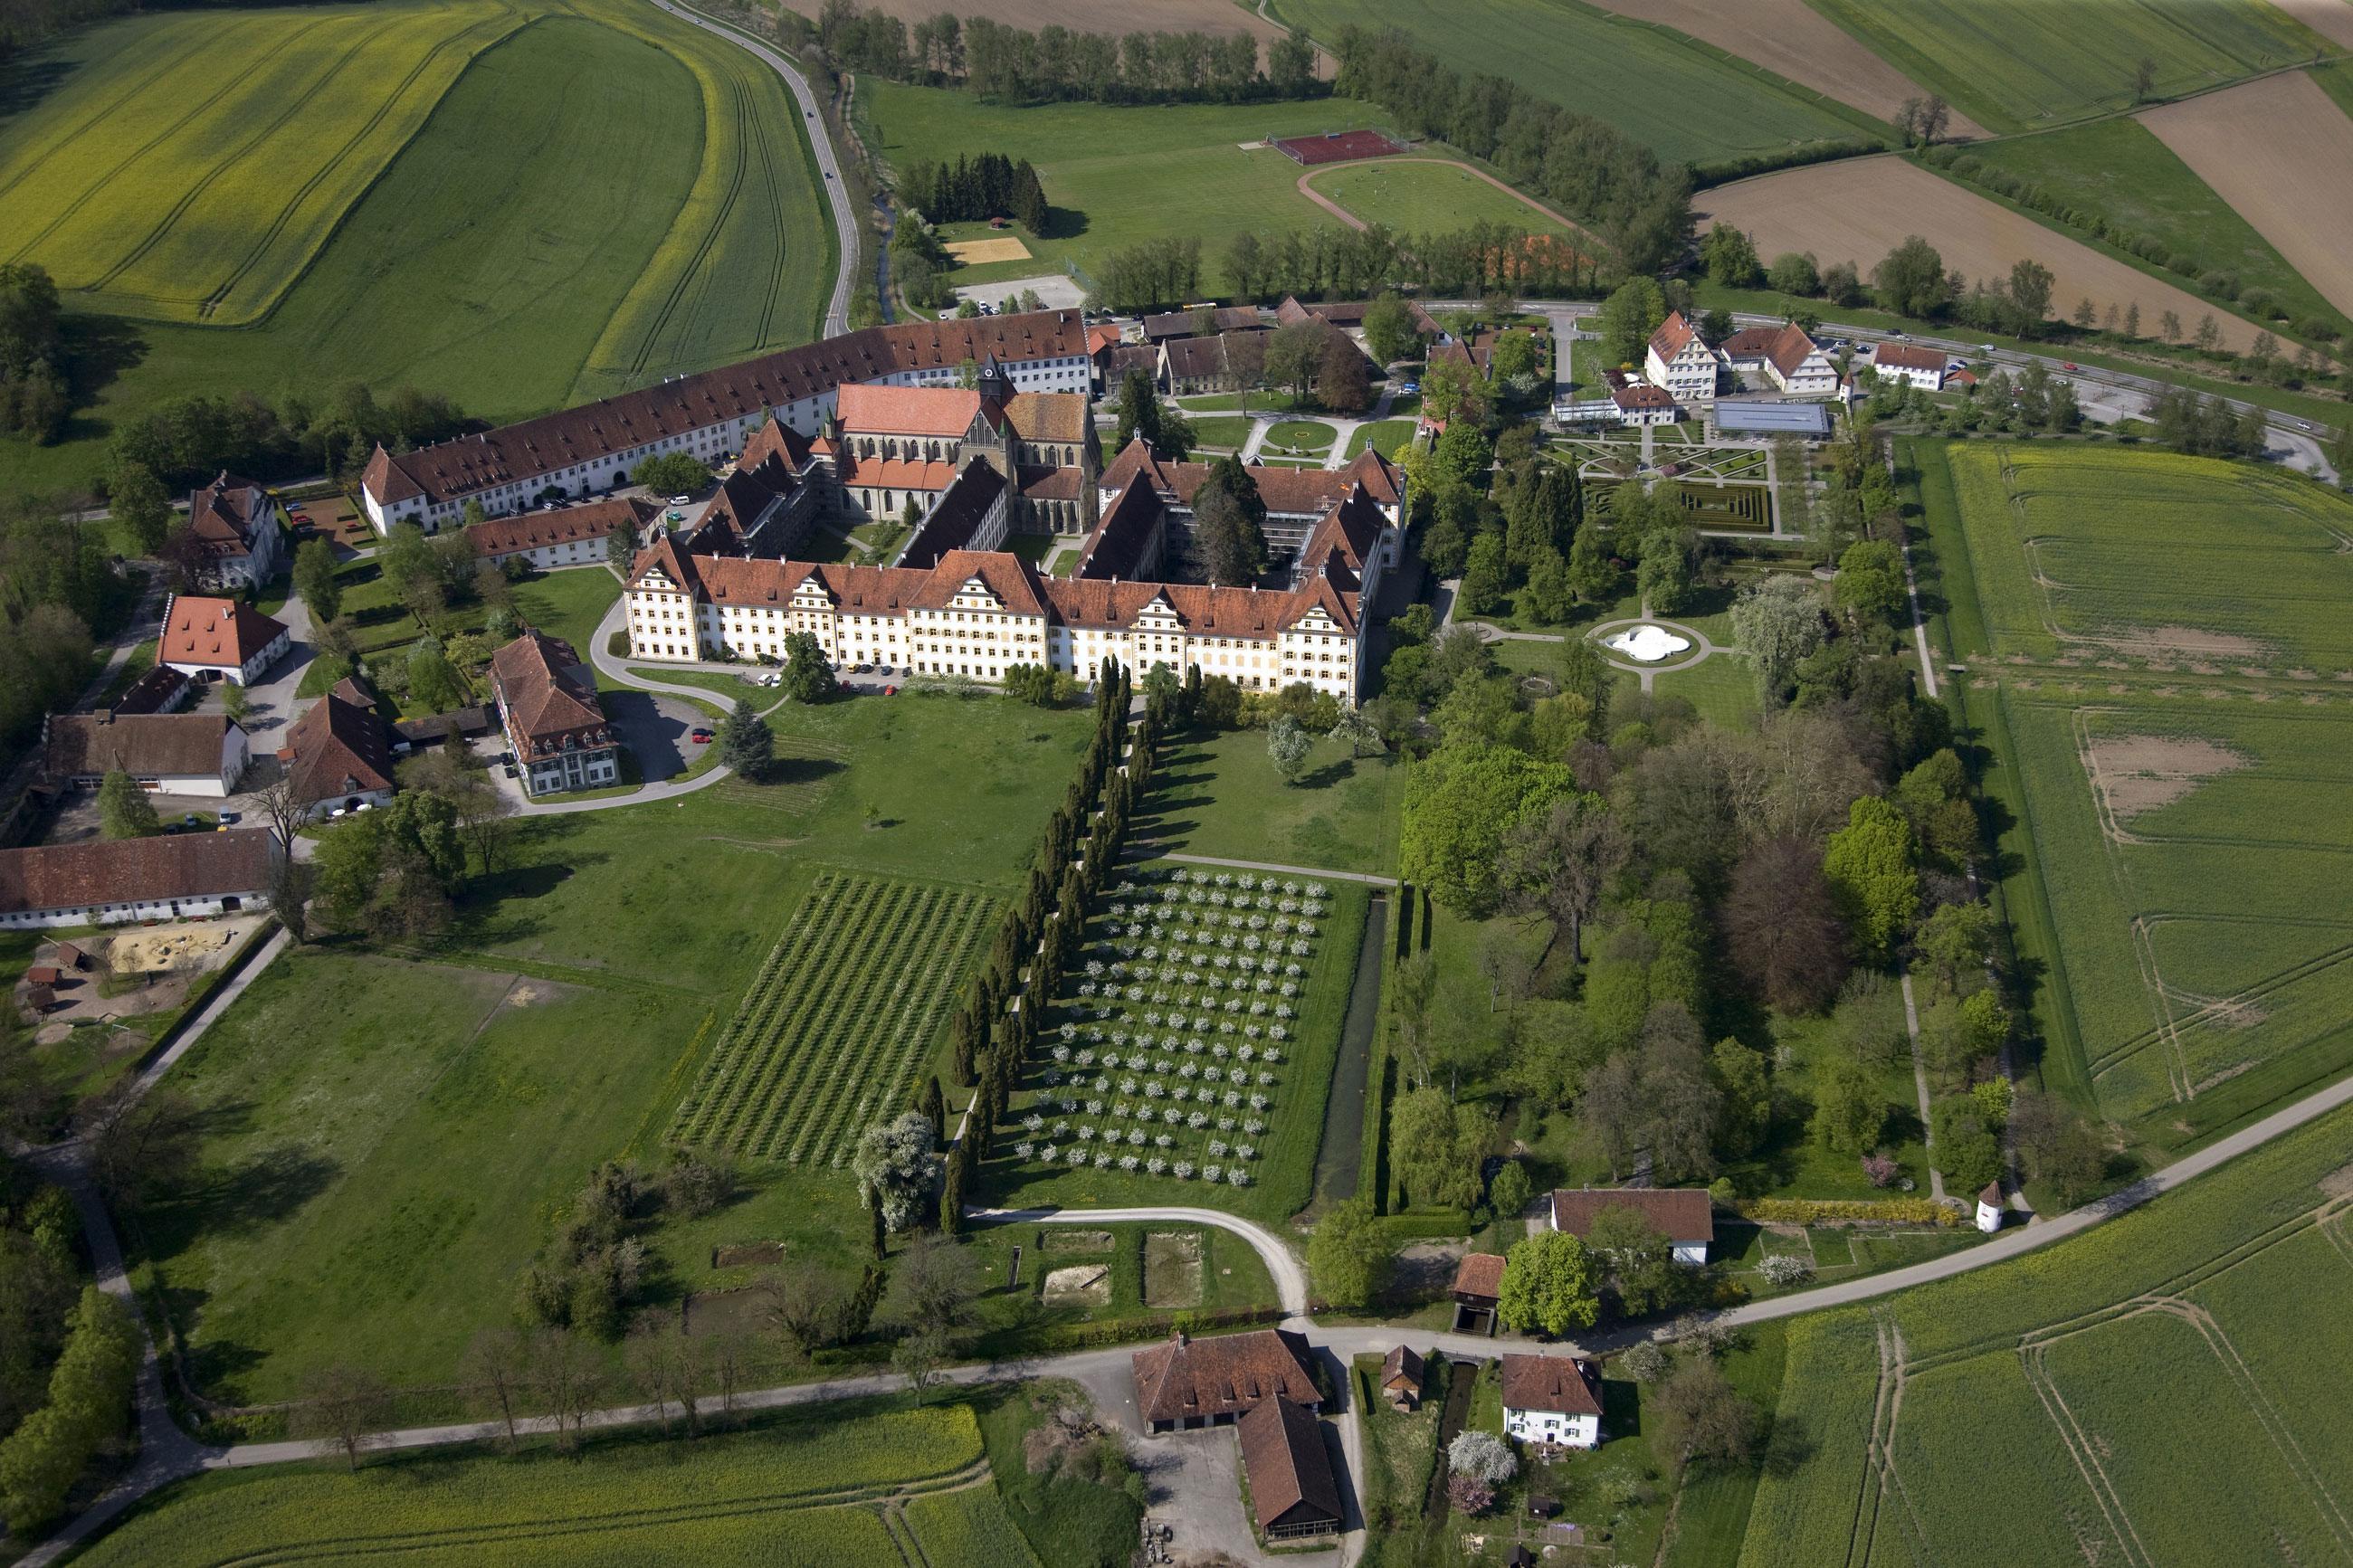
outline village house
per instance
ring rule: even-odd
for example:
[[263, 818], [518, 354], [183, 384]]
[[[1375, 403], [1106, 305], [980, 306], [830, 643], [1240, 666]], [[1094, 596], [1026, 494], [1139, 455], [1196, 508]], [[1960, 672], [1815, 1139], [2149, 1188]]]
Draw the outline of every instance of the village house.
[[470, 500], [493, 516], [512, 513], [553, 498], [584, 497], [627, 484], [628, 470], [646, 457], [677, 451], [714, 465], [738, 451], [773, 418], [807, 437], [816, 437], [834, 411], [838, 391], [846, 384], [955, 387], [974, 366], [994, 357], [1017, 391], [1089, 395], [1093, 369], [1081, 312], [1058, 310], [943, 321], [910, 321], [868, 328], [718, 369], [692, 374], [548, 416], [396, 454], [379, 447], [364, 469], [362, 503], [379, 533], [406, 520], [429, 532], [458, 521]]
[[1792, 322], [1777, 327], [1752, 327], [1735, 332], [1718, 347], [1725, 363], [1736, 374], [1757, 379], [1791, 396], [1829, 396], [1836, 395], [1839, 384], [1838, 371], [1810, 335]]
[[1309, 1361], [1309, 1346], [1303, 1335], [1287, 1330], [1262, 1330], [1196, 1341], [1180, 1330], [1162, 1343], [1133, 1352], [1131, 1362], [1139, 1418], [1151, 1434], [1231, 1424], [1250, 1408], [1279, 1396], [1310, 1415], [1320, 1410], [1323, 1397]]
[[491, 663], [491, 682], [505, 734], [529, 795], [612, 786], [620, 781], [618, 742], [598, 702], [595, 683], [568, 643], [527, 627], [521, 636], [497, 651]]
[[266, 907], [280, 853], [277, 837], [268, 829], [241, 829], [217, 833], [164, 836], [0, 849], [0, 928], [37, 928], [215, 916]]
[[1396, 1409], [1409, 1412], [1419, 1407], [1425, 1383], [1426, 1370], [1423, 1356], [1401, 1343], [1391, 1349], [1384, 1359], [1378, 1388], [1385, 1399]]
[[289, 730], [284, 746], [277, 753], [295, 800], [304, 805], [308, 817], [314, 820], [387, 803], [396, 789], [390, 732], [370, 696], [348, 677], [309, 708]]
[[1880, 342], [1873, 349], [1870, 363], [1880, 380], [1905, 384], [1931, 393], [1943, 390], [1952, 361], [1944, 351], [1897, 342]]
[[1279, 1394], [1248, 1409], [1238, 1421], [1240, 1448], [1255, 1523], [1261, 1536], [1269, 1542], [1288, 1542], [1337, 1533], [1342, 1519], [1341, 1500], [1320, 1422], [1312, 1410]]
[[220, 714], [127, 714], [103, 708], [90, 714], [51, 714], [45, 720], [41, 777], [47, 788], [97, 789], [108, 773], [120, 769], [144, 790], [171, 796], [225, 797], [233, 792], [250, 762], [249, 736], [238, 723]]
[[1649, 340], [1644, 361], [1646, 378], [1655, 386], [1663, 388], [1676, 404], [1703, 404], [1714, 399], [1722, 362], [1715, 351], [1705, 342], [1695, 326], [1679, 311], [1672, 312]]
[[259, 588], [273, 579], [286, 562], [286, 552], [276, 503], [260, 484], [222, 471], [212, 482], [192, 492], [189, 501], [189, 527], [198, 561], [195, 574], [201, 584], [216, 592], [231, 593], [242, 588]]
[[291, 649], [290, 628], [238, 600], [179, 595], [167, 600], [157, 654], [157, 663], [185, 675], [249, 685], [263, 675]]
[[478, 560], [502, 566], [510, 560], [519, 560], [533, 570], [543, 571], [561, 567], [601, 563], [608, 559], [612, 533], [627, 525], [642, 534], [660, 510], [652, 501], [637, 497], [611, 497], [575, 506], [488, 520], [468, 530]]
[[1602, 1413], [1600, 1379], [1590, 1363], [1577, 1359], [1534, 1354], [1506, 1354], [1501, 1358], [1501, 1392], [1506, 1435], [1520, 1440], [1546, 1446], [1588, 1449], [1599, 1447]]
[[1704, 1189], [1612, 1188], [1609, 1189], [1560, 1189], [1552, 1194], [1550, 1222], [1552, 1229], [1586, 1237], [1596, 1216], [1606, 1208], [1630, 1209], [1670, 1239], [1676, 1262], [1693, 1266], [1704, 1265], [1714, 1235], [1712, 1200]]
[[1241, 390], [1262, 384], [1268, 332], [1255, 328], [1228, 331], [1212, 337], [1181, 338], [1160, 342], [1155, 369], [1155, 384], [1164, 395], [1177, 395]]

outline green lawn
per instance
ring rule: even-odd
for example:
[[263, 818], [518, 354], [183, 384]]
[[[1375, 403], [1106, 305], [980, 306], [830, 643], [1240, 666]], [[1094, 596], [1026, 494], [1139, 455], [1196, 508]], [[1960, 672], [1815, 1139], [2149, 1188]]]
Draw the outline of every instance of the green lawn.
[[2353, 332], [2353, 324], [2316, 289], [2234, 209], [2138, 121], [2125, 116], [2048, 134], [2013, 138], [1969, 149], [1968, 153], [1988, 168], [2030, 182], [2085, 216], [2095, 215], [2130, 234], [2150, 236], [2162, 242], [2171, 255], [2190, 259], [2190, 279], [2211, 270], [2237, 275], [2244, 288], [2260, 288], [2275, 296], [2296, 320], [2314, 316]]
[[[2043, 1252], [1901, 1293], [1880, 1304], [1792, 1321], [1774, 1427], [1782, 1462], [1762, 1467], [1737, 1563], [1747, 1568], [1805, 1561], [2073, 1563], [2127, 1557], [2251, 1564], [2285, 1555], [2317, 1561], [2341, 1550], [2328, 1506], [2353, 1462], [2353, 1426], [2342, 1404], [2306, 1397], [2312, 1380], [2353, 1365], [2353, 1323], [2310, 1304], [2344, 1279], [2340, 1184], [2353, 1113], [2339, 1110], [2173, 1193]], [[2164, 1428], [2162, 1411], [2198, 1408], [2202, 1441], [2186, 1445]], [[2261, 1541], [2214, 1528], [2217, 1521], [2261, 1516]]]
[[1666, 28], [1650, 26], [1576, 0], [1534, 5], [1525, 0], [1282, 0], [1270, 8], [1280, 21], [1304, 25], [1318, 38], [1334, 38], [1343, 26], [1400, 29], [1459, 72], [1503, 75], [1531, 93], [1609, 122], [1669, 161], [1705, 162], [1773, 151], [1808, 141], [1876, 139], [1887, 129], [1859, 111]]
[[[52, 447], [0, 439], [0, 486], [83, 487], [100, 470], [110, 425], [186, 392], [322, 395], [353, 379], [384, 391], [406, 383], [449, 395], [476, 417], [509, 419], [804, 340], [814, 331], [833, 265], [833, 230], [820, 216], [797, 107], [778, 78], [737, 47], [643, 6], [586, 0], [518, 30], [457, 78], [390, 162], [343, 191], [314, 257], [260, 323], [232, 331], [176, 321], [92, 320], [86, 331], [114, 342], [115, 373]], [[145, 16], [111, 24], [56, 47], [67, 85], [7, 127], [16, 143], [83, 103], [137, 135], [153, 119], [105, 107], [153, 67], [159, 41], [186, 79], [169, 98], [202, 113], [220, 82], [259, 81], [269, 96], [302, 89], [257, 70], [268, 28], [290, 36], [347, 18], [386, 37], [448, 11], [406, 0], [389, 6]], [[269, 237], [277, 205], [310, 198], [287, 187], [280, 160], [269, 164], [270, 184], [222, 211], [200, 202], [181, 227], [232, 258]], [[331, 89], [338, 113], [297, 121], [324, 146], [368, 130], [369, 97]], [[132, 214], [127, 173], [82, 211]], [[502, 18], [480, 26], [513, 26], [526, 8], [480, 5], [454, 16]], [[151, 211], [169, 209], [188, 188], [168, 177]], [[435, 78], [420, 47], [415, 95]], [[89, 296], [68, 294], [69, 310], [91, 308]]]
[[1439, 233], [1486, 223], [1538, 233], [1563, 234], [1569, 231], [1542, 212], [1462, 168], [1411, 160], [1381, 160], [1340, 165], [1316, 174], [1313, 184], [1319, 192], [1368, 223], [1379, 223], [1404, 233]]
[[[600, 1161], [625, 1156], [659, 1167], [667, 1120], [820, 866], [965, 882], [1009, 892], [1083, 748], [1084, 713], [1044, 713], [997, 699], [904, 698], [785, 708], [771, 719], [785, 763], [767, 784], [733, 780], [675, 802], [530, 822], [510, 868], [480, 882], [429, 963], [337, 946], [288, 954], [259, 978], [174, 1072], [174, 1082], [206, 1111], [201, 1176], [144, 1226], [202, 1389], [231, 1401], [281, 1399], [320, 1363], [351, 1360], [401, 1384], [445, 1383], [474, 1330], [512, 1319], [513, 1278], [547, 1239], [566, 1201]], [[846, 1173], [750, 1164], [735, 1200], [702, 1219], [653, 1222], [656, 1302], [714, 1282], [713, 1248], [760, 1238], [786, 1240], [801, 1267], [851, 1268], [865, 1247], [865, 1227]], [[936, 805], [951, 778], [968, 808], [944, 817]], [[870, 804], [889, 826], [865, 826]]]
[[[602, 566], [546, 571], [512, 586], [513, 612], [520, 622], [567, 641], [584, 661], [592, 663], [596, 627], [621, 593], [620, 581]], [[348, 562], [338, 574], [343, 591], [338, 616], [352, 625], [358, 647], [381, 674], [398, 667], [423, 634], [417, 621], [396, 597], [374, 558]], [[436, 617], [436, 629], [444, 637], [483, 631], [489, 612], [481, 603], [469, 599]], [[306, 697], [322, 696], [341, 677], [338, 665], [321, 658], [306, 668], [298, 694]], [[610, 690], [615, 683], [599, 674], [598, 686]], [[407, 711], [406, 700], [396, 696], [396, 705]], [[479, 682], [487, 697], [487, 678]]]
[[2249, 0], [2084, 0], [2063, 8], [2026, 0], [1919, 0], [1901, 7], [1873, 5], [1865, 0], [1809, 0], [1814, 6], [1905, 74], [1996, 132], [2033, 129], [2131, 106], [2135, 64], [2145, 59], [2155, 65], [2154, 95], [2162, 98], [2203, 89], [2237, 78], [2339, 51], [2278, 9]]
[[1351, 758], [1340, 743], [1318, 739], [1297, 784], [1285, 784], [1268, 761], [1264, 731], [1242, 730], [1186, 740], [1169, 752], [1163, 763], [1154, 804], [1161, 815], [1154, 829], [1155, 847], [1162, 850], [1337, 870], [1394, 875], [1406, 763], [1392, 757]]
[[1261, 452], [1270, 457], [1320, 458], [1328, 453], [1337, 437], [1337, 428], [1322, 421], [1293, 419], [1278, 422], [1271, 426], [1261, 443]]
[[1385, 456], [1394, 460], [1413, 440], [1419, 422], [1411, 418], [1391, 418], [1359, 426], [1350, 436], [1344, 456], [1353, 459], [1369, 447], [1376, 447]]
[[1216, 416], [1205, 417], [1189, 417], [1197, 445], [1204, 448], [1239, 451], [1246, 443], [1255, 421], [1242, 416]]

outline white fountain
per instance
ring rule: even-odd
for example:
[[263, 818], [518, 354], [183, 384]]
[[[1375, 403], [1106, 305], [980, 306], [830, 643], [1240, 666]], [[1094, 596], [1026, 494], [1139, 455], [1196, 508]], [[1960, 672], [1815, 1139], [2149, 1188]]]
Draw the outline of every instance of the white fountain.
[[1617, 633], [1605, 639], [1604, 646], [1633, 661], [1645, 664], [1660, 662], [1688, 650], [1693, 645], [1689, 638], [1651, 624], [1643, 624]]

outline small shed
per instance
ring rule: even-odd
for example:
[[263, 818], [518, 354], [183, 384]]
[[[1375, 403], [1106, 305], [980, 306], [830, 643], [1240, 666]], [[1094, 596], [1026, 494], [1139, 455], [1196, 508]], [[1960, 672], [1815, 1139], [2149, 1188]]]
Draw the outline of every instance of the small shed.
[[26, 992], [25, 1005], [28, 1011], [36, 1015], [47, 1013], [55, 1004], [55, 995], [50, 987], [44, 984], [33, 984]]
[[2005, 1201], [2000, 1183], [1998, 1179], [1986, 1185], [1978, 1195], [1975, 1215], [1976, 1228], [1989, 1234], [1998, 1231], [2003, 1223]]
[[1524, 1543], [1515, 1543], [1504, 1561], [1512, 1568], [1533, 1568], [1538, 1562], [1536, 1555]]
[[1557, 1500], [1548, 1495], [1534, 1494], [1529, 1498], [1528, 1510], [1531, 1517], [1543, 1520], [1554, 1519], [1560, 1511], [1560, 1505]]
[[64, 978], [59, 968], [50, 965], [34, 965], [26, 972], [25, 979], [28, 984], [42, 987], [54, 987]]
[[55, 962], [62, 968], [78, 971], [88, 966], [88, 955], [78, 945], [69, 942], [60, 942], [56, 945], [54, 954]]
[[1423, 1357], [1401, 1343], [1389, 1352], [1383, 1363], [1380, 1390], [1393, 1408], [1409, 1412], [1417, 1409], [1424, 1388], [1425, 1370]]

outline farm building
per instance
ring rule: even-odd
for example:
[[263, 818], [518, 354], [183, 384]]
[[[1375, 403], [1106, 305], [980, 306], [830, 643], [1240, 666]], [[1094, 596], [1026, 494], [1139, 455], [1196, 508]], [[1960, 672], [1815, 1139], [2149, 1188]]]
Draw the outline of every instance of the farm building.
[[231, 913], [266, 906], [280, 851], [275, 835], [266, 828], [0, 849], [0, 927], [26, 928], [116, 923]]
[[167, 601], [157, 654], [158, 663], [185, 675], [214, 678], [248, 685], [264, 674], [291, 649], [290, 630], [283, 624], [241, 602], [223, 598], [178, 595]]
[[[1303, 302], [1287, 294], [1275, 310], [1275, 321], [1280, 327], [1314, 319], [1352, 332], [1361, 331], [1366, 315], [1376, 300]], [[1408, 300], [1404, 302], [1416, 332], [1430, 342], [1450, 341], [1450, 335], [1419, 301]]]
[[1424, 1385], [1426, 1370], [1422, 1355], [1401, 1344], [1391, 1349], [1384, 1360], [1379, 1384], [1379, 1391], [1394, 1408], [1409, 1411], [1418, 1408]]
[[313, 819], [388, 802], [395, 789], [393, 755], [387, 728], [368, 694], [348, 677], [315, 703], [291, 726], [278, 756], [295, 795]]
[[1830, 396], [1836, 393], [1839, 383], [1838, 372], [1812, 338], [1792, 321], [1778, 328], [1754, 327], [1735, 332], [1717, 348], [1725, 363], [1736, 373], [1757, 375], [1778, 390], [1794, 396]]
[[1215, 307], [1198, 310], [1190, 310], [1147, 315], [1142, 319], [1141, 331], [1145, 342], [1156, 346], [1173, 340], [1219, 335], [1229, 331], [1259, 330], [1263, 324], [1257, 308], [1246, 307]]
[[1670, 1239], [1676, 1261], [1694, 1266], [1704, 1264], [1714, 1237], [1712, 1201], [1704, 1189], [1560, 1189], [1552, 1193], [1551, 1228], [1586, 1237], [1596, 1216], [1607, 1208], [1630, 1209]]
[[250, 761], [248, 735], [241, 726], [221, 714], [122, 714], [110, 709], [88, 714], [53, 714], [45, 721], [41, 780], [51, 788], [96, 789], [109, 772], [119, 770], [129, 774], [143, 790], [168, 795], [221, 798], [232, 793]]
[[1261, 384], [1269, 333], [1256, 327], [1225, 332], [1213, 337], [1182, 338], [1161, 342], [1155, 352], [1155, 381], [1162, 393], [1172, 395], [1234, 390]]
[[160, 664], [142, 674], [114, 702], [111, 709], [118, 716], [173, 712], [187, 705], [195, 697], [195, 685], [183, 673]]
[[1157, 1433], [1231, 1424], [1250, 1408], [1280, 1396], [1307, 1414], [1320, 1410], [1322, 1396], [1308, 1359], [1305, 1336], [1286, 1330], [1263, 1330], [1196, 1342], [1180, 1330], [1162, 1344], [1133, 1352], [1131, 1362], [1139, 1415], [1148, 1432]]
[[1456, 1331], [1493, 1333], [1502, 1279], [1507, 1262], [1504, 1257], [1495, 1254], [1468, 1253], [1461, 1261], [1450, 1292], [1456, 1305], [1453, 1326]]
[[628, 469], [647, 456], [677, 451], [713, 463], [743, 447], [773, 417], [807, 437], [816, 437], [834, 409], [839, 390], [849, 384], [955, 388], [966, 363], [996, 359], [1018, 391], [1087, 395], [1093, 374], [1085, 326], [1077, 310], [942, 321], [912, 321], [868, 328], [478, 434], [469, 435], [396, 455], [380, 446], [363, 472], [363, 503], [370, 523], [384, 533], [399, 521], [414, 521], [429, 533], [458, 519], [470, 500], [494, 516], [516, 512], [549, 496], [583, 496], [626, 483]]
[[1341, 1502], [1320, 1422], [1313, 1411], [1279, 1394], [1249, 1408], [1239, 1419], [1239, 1442], [1257, 1529], [1270, 1542], [1291, 1541], [1335, 1533], [1341, 1524]]
[[619, 746], [597, 700], [595, 683], [569, 643], [529, 628], [492, 656], [491, 679], [508, 740], [529, 795], [591, 789], [614, 784], [619, 781]]
[[479, 560], [501, 564], [518, 558], [535, 570], [602, 563], [608, 558], [610, 535], [627, 523], [641, 533], [659, 511], [655, 503], [641, 498], [612, 497], [572, 507], [488, 520], [468, 531]]
[[1906, 343], [1881, 342], [1874, 347], [1871, 361], [1873, 368], [1883, 380], [1895, 380], [1928, 392], [1942, 391], [1952, 363], [1947, 353]]
[[1709, 413], [1709, 426], [1714, 435], [1733, 439], [1767, 438], [1785, 435], [1817, 440], [1828, 438], [1831, 427], [1829, 409], [1821, 404], [1807, 403], [1718, 400]]
[[1599, 1444], [1602, 1410], [1600, 1378], [1588, 1361], [1536, 1354], [1505, 1354], [1501, 1361], [1501, 1391], [1506, 1435], [1525, 1441], [1577, 1448], [1593, 1448]]
[[211, 483], [194, 491], [190, 498], [190, 535], [199, 562], [195, 575], [200, 584], [217, 592], [259, 587], [274, 577], [286, 558], [276, 503], [259, 483], [232, 476], [224, 469]]

